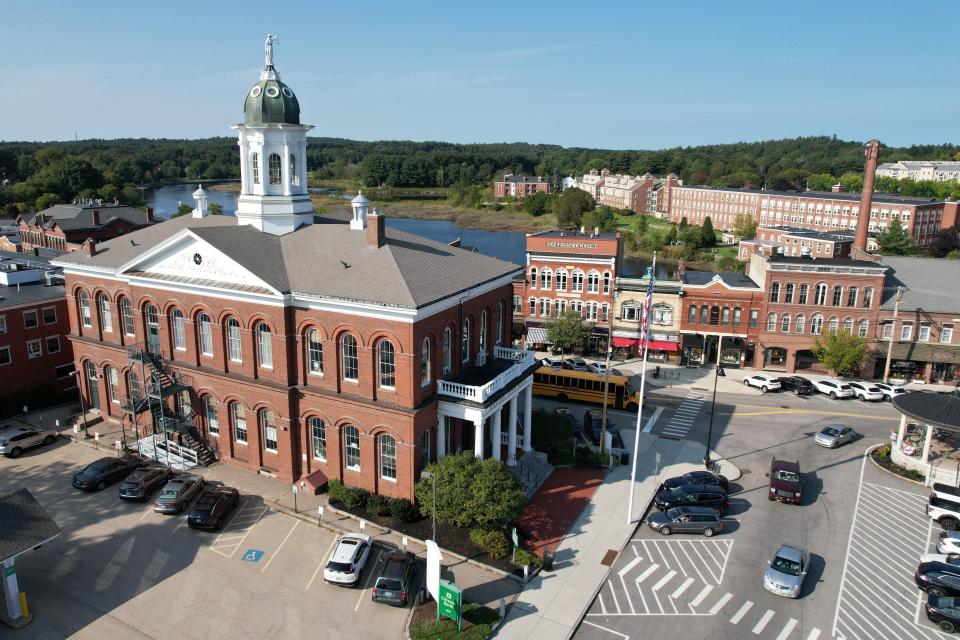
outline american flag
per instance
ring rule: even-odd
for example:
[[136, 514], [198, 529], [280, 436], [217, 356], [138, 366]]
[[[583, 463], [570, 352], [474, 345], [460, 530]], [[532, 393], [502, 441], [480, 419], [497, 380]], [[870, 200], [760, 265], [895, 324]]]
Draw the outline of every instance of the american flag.
[[648, 339], [648, 322], [652, 304], [652, 300], [654, 280], [652, 269], [648, 272], [649, 281], [642, 314], [641, 338], [644, 344]]

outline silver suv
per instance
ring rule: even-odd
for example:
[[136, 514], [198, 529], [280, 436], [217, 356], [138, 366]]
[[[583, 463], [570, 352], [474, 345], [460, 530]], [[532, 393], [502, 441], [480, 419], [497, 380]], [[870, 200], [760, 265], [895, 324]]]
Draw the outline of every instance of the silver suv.
[[0, 428], [0, 454], [13, 458], [20, 456], [23, 451], [37, 446], [53, 444], [57, 439], [59, 434], [53, 430], [45, 430], [24, 426], [19, 427], [8, 425]]

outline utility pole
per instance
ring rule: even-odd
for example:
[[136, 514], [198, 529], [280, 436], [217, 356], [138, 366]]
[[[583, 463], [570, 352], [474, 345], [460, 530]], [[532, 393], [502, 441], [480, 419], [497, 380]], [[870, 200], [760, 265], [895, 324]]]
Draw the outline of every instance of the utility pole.
[[707, 436], [705, 450], [704, 461], [705, 469], [710, 470], [711, 460], [710, 454], [712, 441], [712, 433], [714, 420], [715, 410], [717, 382], [721, 370], [720, 355], [722, 348], [723, 335], [721, 334], [719, 338], [713, 390], [713, 395]]
[[900, 301], [901, 301], [904, 291], [904, 287], [898, 285], [895, 297], [895, 303], [893, 317], [893, 323], [888, 340], [888, 346], [883, 377], [883, 383], [888, 383], [891, 364], [893, 340], [896, 329], [896, 323], [898, 315]]

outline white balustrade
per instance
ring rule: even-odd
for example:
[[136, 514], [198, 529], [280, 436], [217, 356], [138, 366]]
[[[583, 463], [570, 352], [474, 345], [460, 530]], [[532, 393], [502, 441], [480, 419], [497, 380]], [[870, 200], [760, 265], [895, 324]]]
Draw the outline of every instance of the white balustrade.
[[517, 378], [522, 372], [533, 365], [535, 361], [534, 352], [497, 346], [494, 349], [494, 356], [499, 359], [513, 360], [514, 364], [490, 381], [481, 386], [473, 386], [440, 379], [438, 386], [439, 394], [480, 402], [484, 402]]

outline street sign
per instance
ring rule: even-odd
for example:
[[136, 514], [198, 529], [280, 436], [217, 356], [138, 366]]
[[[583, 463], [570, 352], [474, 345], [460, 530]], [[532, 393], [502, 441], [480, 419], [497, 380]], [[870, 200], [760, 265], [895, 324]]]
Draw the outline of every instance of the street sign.
[[519, 546], [519, 542], [517, 528], [513, 526], [511, 533], [511, 539], [514, 546], [514, 547], [518, 547]]
[[242, 557], [243, 562], [244, 561], [256, 563], [262, 558], [265, 552], [261, 550], [249, 549], [245, 551]]
[[298, 488], [296, 484], [293, 484], [292, 487], [292, 492], [293, 494], [297, 494], [298, 492]]
[[437, 612], [438, 620], [442, 616], [457, 620], [458, 631], [462, 631], [462, 590], [458, 587], [449, 581], [441, 580], [439, 587], [440, 595], [437, 601]]
[[440, 568], [442, 560], [442, 556], [438, 546], [433, 540], [426, 540], [427, 551], [426, 570], [426, 587], [428, 592], [435, 600], [439, 601]]

